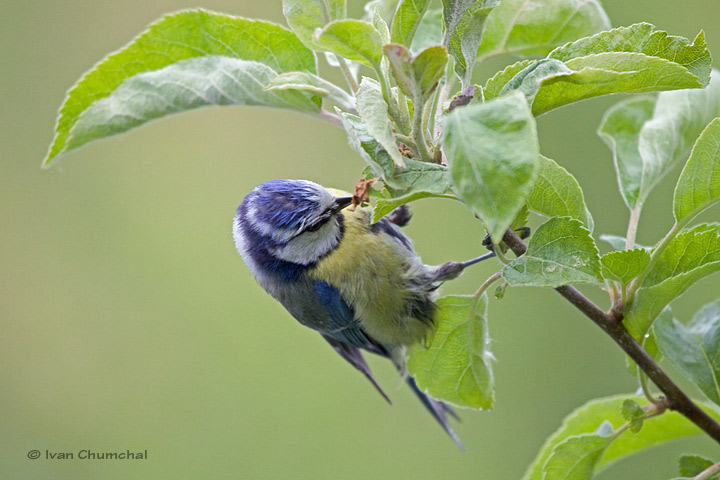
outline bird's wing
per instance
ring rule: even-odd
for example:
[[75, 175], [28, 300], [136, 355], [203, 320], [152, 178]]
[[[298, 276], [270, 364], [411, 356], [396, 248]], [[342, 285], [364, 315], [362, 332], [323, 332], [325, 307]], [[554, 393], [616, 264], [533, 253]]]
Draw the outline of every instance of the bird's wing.
[[[326, 282], [318, 281], [315, 285], [315, 291], [331, 318], [329, 330], [321, 331], [323, 338], [347, 361], [364, 374], [386, 400], [391, 403], [389, 398], [377, 383], [362, 354], [361, 349], [392, 359], [387, 349], [382, 345], [367, 335], [355, 318], [352, 308], [344, 301], [339, 290]], [[457, 416], [450, 406], [433, 398], [421, 390], [412, 377], [404, 372], [404, 368], [396, 363], [396, 367], [406, 378], [407, 383], [426, 408], [455, 442], [464, 449], [463, 445], [449, 424], [447, 414], [451, 415], [457, 419]]]
[[357, 369], [364, 374], [377, 390], [385, 399], [388, 403], [392, 404], [393, 403], [376, 381], [359, 348], [339, 341], [332, 337], [322, 334], [321, 334], [326, 341], [331, 345], [336, 352]]
[[361, 348], [385, 357], [389, 357], [387, 350], [377, 342], [372, 339], [364, 332], [355, 318], [353, 310], [345, 302], [337, 288], [323, 281], [317, 281], [315, 285], [315, 290], [321, 302], [326, 309], [331, 319], [330, 327], [320, 333], [337, 353], [366, 376], [384, 398], [390, 403], [390, 399], [381, 388], [375, 379], [361, 352]]

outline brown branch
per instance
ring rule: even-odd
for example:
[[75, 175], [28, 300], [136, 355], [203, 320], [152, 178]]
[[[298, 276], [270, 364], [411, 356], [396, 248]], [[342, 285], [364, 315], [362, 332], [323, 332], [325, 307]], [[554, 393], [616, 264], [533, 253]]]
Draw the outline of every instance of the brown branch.
[[[720, 425], [704, 411], [700, 408], [674, 383], [655, 361], [629, 333], [622, 322], [622, 315], [614, 311], [607, 313], [602, 310], [576, 289], [569, 285], [564, 285], [554, 289], [559, 293], [610, 336], [667, 397], [668, 407], [682, 414], [720, 444]], [[527, 251], [527, 247], [519, 236], [509, 228], [502, 239], [518, 257]]]

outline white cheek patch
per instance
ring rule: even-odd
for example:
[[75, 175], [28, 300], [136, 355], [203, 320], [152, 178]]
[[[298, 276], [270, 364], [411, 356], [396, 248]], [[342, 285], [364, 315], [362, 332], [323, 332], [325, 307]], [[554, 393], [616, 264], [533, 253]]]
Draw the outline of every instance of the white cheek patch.
[[315, 262], [320, 258], [338, 246], [339, 227], [336, 220], [332, 220], [323, 225], [319, 230], [312, 232], [305, 232], [293, 239], [285, 245], [271, 250], [271, 254], [280, 259], [290, 262], [303, 265], [308, 265]]
[[242, 254], [245, 250], [246, 246], [246, 242], [244, 233], [242, 231], [241, 222], [238, 214], [234, 217], [233, 228], [233, 235], [237, 251]]

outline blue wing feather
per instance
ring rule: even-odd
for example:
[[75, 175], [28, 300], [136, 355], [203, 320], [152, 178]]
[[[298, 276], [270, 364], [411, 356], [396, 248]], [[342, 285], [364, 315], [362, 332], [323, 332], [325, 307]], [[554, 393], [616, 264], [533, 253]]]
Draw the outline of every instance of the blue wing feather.
[[[321, 332], [322, 337], [347, 361], [364, 374], [386, 400], [391, 403], [389, 398], [377, 383], [360, 350], [363, 349], [391, 359], [391, 356], [386, 348], [370, 337], [363, 331], [355, 317], [352, 308], [345, 302], [337, 288], [323, 281], [317, 281], [315, 285], [315, 292], [331, 318], [329, 329]], [[448, 423], [447, 415], [457, 416], [450, 406], [434, 399], [420, 390], [412, 377], [407, 375], [406, 380], [413, 391], [427, 409], [456, 443], [464, 449], [463, 445]], [[396, 365], [402, 374], [402, 367]]]
[[359, 322], [355, 317], [354, 311], [345, 301], [337, 288], [323, 281], [317, 281], [315, 284], [315, 290], [321, 302], [325, 307], [330, 317], [330, 322], [329, 327], [322, 333], [344, 343], [384, 356], [389, 356], [387, 350], [377, 342], [369, 337], [361, 327]]

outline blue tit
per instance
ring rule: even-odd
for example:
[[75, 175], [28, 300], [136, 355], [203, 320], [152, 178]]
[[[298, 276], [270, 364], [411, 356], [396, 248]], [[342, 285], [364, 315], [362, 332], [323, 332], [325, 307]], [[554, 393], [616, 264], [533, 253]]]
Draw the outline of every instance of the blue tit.
[[[257, 281], [268, 293], [282, 304], [298, 322], [319, 332], [338, 354], [366, 376], [386, 400], [390, 401], [373, 376], [362, 354], [362, 350], [390, 359], [425, 406], [451, 437], [461, 446], [460, 441], [448, 423], [448, 414], [457, 417], [449, 406], [423, 393], [405, 369], [406, 348], [431, 336], [435, 327], [436, 293], [440, 282], [458, 276], [466, 266], [493, 255], [491, 253], [465, 263], [449, 262], [439, 266], [426, 266], [414, 250], [411, 240], [387, 218], [371, 223], [371, 212], [366, 208], [346, 209], [353, 197], [336, 197], [327, 189], [313, 182], [300, 180], [274, 180], [261, 184], [245, 197], [234, 218], [233, 233], [237, 249]], [[395, 212], [394, 222], [404, 225], [409, 218], [406, 208]]]

